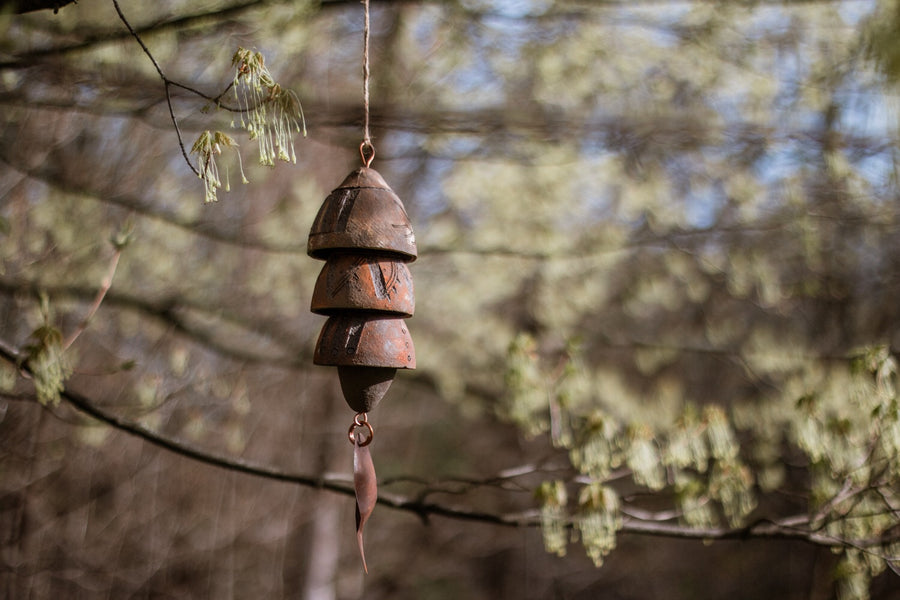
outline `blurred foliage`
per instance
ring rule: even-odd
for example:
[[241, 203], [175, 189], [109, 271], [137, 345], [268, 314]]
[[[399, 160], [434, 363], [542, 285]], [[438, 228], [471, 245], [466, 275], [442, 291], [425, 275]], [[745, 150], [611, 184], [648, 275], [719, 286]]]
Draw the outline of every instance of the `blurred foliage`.
[[64, 389], [65, 381], [71, 373], [62, 346], [62, 333], [57, 329], [47, 324], [35, 330], [31, 335], [35, 342], [27, 347], [28, 358], [27, 363], [33, 375], [35, 391], [38, 401], [45, 405], [57, 405], [60, 401], [60, 394]]
[[[415, 340], [418, 370], [401, 374], [373, 419], [379, 434], [374, 456], [384, 490], [488, 513], [534, 515], [542, 535], [475, 531], [457, 523], [422, 525], [378, 508], [366, 531], [372, 556], [367, 598], [419, 598], [454, 580], [456, 597], [716, 597], [895, 598], [900, 502], [900, 422], [896, 358], [900, 342], [900, 261], [896, 97], [886, 86], [896, 70], [896, 2], [590, 3], [562, 0], [373, 3], [372, 122], [378, 169], [405, 202], [417, 235]], [[357, 164], [361, 127], [361, 10], [357, 3], [274, 3], [238, 10], [226, 2], [188, 3], [178, 0], [128, 7], [134, 24], [170, 78], [201, 90], [221, 90], [221, 65], [234, 58], [236, 95], [248, 131], [260, 140], [261, 161], [244, 161], [249, 184], [211, 207], [194, 201], [198, 183], [179, 154], [159, 79], [106, 2], [85, 0], [59, 13], [2, 18], [0, 69], [0, 340], [29, 350], [40, 405], [9, 400], [0, 425], [5, 560], [10, 596], [61, 597], [76, 587], [109, 598], [159, 594], [214, 597], [311, 597], [323, 577], [332, 597], [360, 597], [350, 503], [191, 465], [99, 427], [56, 402], [63, 383], [153, 430], [226, 455], [310, 473], [345, 473], [347, 410], [337, 398], [334, 373], [309, 364], [321, 320], [306, 309], [320, 264], [305, 257], [307, 231], [322, 200]], [[636, 523], [712, 533], [778, 521], [815, 544], [774, 541], [758, 554], [750, 542], [704, 548], [656, 538], [645, 544], [621, 533]], [[231, 144], [228, 111], [204, 112], [208, 100], [175, 87], [175, 113], [210, 161]], [[109, 295], [73, 348], [61, 354], [62, 335], [76, 328], [109, 267], [109, 235], [131, 219], [135, 223]], [[2, 389], [11, 398], [35, 389], [22, 379]], [[285, 112], [254, 114], [273, 93]], [[310, 127], [296, 154], [287, 132], [303, 130]], [[52, 318], [38, 309], [41, 291], [53, 299]], [[263, 169], [277, 158], [298, 162], [292, 169]]]
[[881, 0], [878, 4], [877, 12], [868, 26], [864, 40], [866, 50], [869, 58], [873, 60], [888, 80], [895, 84], [900, 82], [900, 3], [896, 0]]
[[60, 394], [65, 388], [65, 381], [71, 374], [71, 368], [69, 364], [69, 357], [64, 354], [64, 341], [61, 331], [51, 324], [51, 318], [50, 299], [43, 294], [40, 298], [40, 306], [43, 323], [30, 334], [30, 343], [25, 347], [26, 355], [25, 361], [33, 379], [36, 397], [41, 404], [54, 406], [59, 404], [61, 399]]

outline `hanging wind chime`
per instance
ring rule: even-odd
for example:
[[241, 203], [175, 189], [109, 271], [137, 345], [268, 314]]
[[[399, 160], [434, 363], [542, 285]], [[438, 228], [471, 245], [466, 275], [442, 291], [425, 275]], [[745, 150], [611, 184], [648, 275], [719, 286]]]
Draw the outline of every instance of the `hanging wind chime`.
[[363, 68], [364, 136], [360, 149], [363, 166], [354, 171], [326, 198], [313, 223], [308, 240], [308, 255], [325, 262], [315, 285], [311, 305], [311, 312], [328, 316], [319, 336], [314, 355], [314, 364], [337, 367], [341, 388], [346, 401], [356, 414], [348, 430], [348, 438], [354, 449], [353, 460], [357, 538], [364, 569], [367, 570], [363, 546], [363, 528], [377, 501], [376, 475], [368, 445], [374, 440], [374, 430], [367, 415], [379, 402], [390, 386], [397, 369], [415, 369], [415, 350], [404, 320], [414, 313], [413, 281], [407, 264], [417, 258], [415, 239], [403, 203], [371, 166], [375, 153], [369, 132], [369, 0], [364, 0], [365, 14]]

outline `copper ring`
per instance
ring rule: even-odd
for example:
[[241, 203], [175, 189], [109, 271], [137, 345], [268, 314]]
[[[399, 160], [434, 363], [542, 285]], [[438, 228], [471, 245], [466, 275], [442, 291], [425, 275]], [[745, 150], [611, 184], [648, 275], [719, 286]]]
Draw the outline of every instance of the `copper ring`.
[[[348, 431], [348, 439], [352, 445], [359, 445], [360, 447], [364, 447], [370, 444], [374, 437], [374, 431], [371, 425], [366, 419], [361, 422], [357, 422], [358, 418], [358, 414]], [[357, 441], [355, 434], [355, 430], [360, 427], [365, 427], [368, 431], [368, 436], [361, 441]]]

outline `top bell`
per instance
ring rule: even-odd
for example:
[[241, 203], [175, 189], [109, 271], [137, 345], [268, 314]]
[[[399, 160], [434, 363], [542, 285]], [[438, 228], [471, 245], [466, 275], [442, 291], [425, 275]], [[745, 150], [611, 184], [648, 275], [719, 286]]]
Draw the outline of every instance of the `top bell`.
[[379, 173], [372, 168], [362, 167], [352, 173], [326, 198], [313, 223], [308, 240], [308, 254], [314, 258], [325, 260], [334, 252], [367, 250], [381, 255], [394, 256], [405, 262], [414, 261], [417, 255], [415, 237], [402, 201], [390, 188]]

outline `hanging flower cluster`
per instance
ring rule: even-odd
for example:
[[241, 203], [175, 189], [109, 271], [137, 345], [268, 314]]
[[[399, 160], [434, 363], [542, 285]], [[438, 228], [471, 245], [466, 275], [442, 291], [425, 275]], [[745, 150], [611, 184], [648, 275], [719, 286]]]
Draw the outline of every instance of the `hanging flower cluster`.
[[[240, 127], [246, 130], [250, 138], [258, 141], [260, 165], [274, 166], [276, 160], [296, 163], [293, 137], [296, 132], [306, 135], [306, 127], [301, 105], [296, 94], [277, 83], [268, 70], [261, 53], [238, 47], [231, 61], [236, 71], [231, 85], [237, 104], [233, 110], [240, 115]], [[225, 148], [233, 148], [237, 154], [242, 183], [248, 183], [235, 140], [224, 132], [206, 130], [200, 134], [190, 151], [198, 157], [198, 175], [204, 182], [205, 202], [216, 202], [219, 188], [230, 191], [230, 186], [227, 168], [224, 179], [220, 177], [217, 160]]]
[[41, 310], [43, 323], [31, 333], [32, 343], [26, 347], [26, 361], [28, 369], [32, 375], [38, 401], [44, 406], [55, 406], [59, 404], [65, 382], [72, 373], [72, 369], [64, 352], [64, 345], [62, 333], [50, 324], [50, 307], [49, 298], [42, 294], [41, 299]]
[[263, 54], [239, 47], [232, 59], [232, 64], [236, 69], [233, 84], [234, 93], [241, 113], [241, 127], [246, 129], [251, 139], [256, 139], [259, 144], [261, 165], [274, 166], [276, 158], [280, 161], [297, 163], [292, 134], [301, 132], [306, 135], [305, 122], [300, 102], [295, 93], [280, 86], [274, 79], [265, 64]]
[[[244, 174], [240, 154], [237, 150], [237, 144], [233, 138], [222, 132], [206, 130], [200, 134], [191, 149], [191, 153], [198, 155], [200, 178], [204, 181], [205, 202], [213, 202], [217, 200], [217, 189], [223, 185], [220, 178], [216, 158], [222, 154], [223, 148], [234, 148], [238, 158], [242, 182], [246, 184], [248, 180]], [[226, 166], [224, 185], [225, 191], [230, 191], [230, 185]]]

